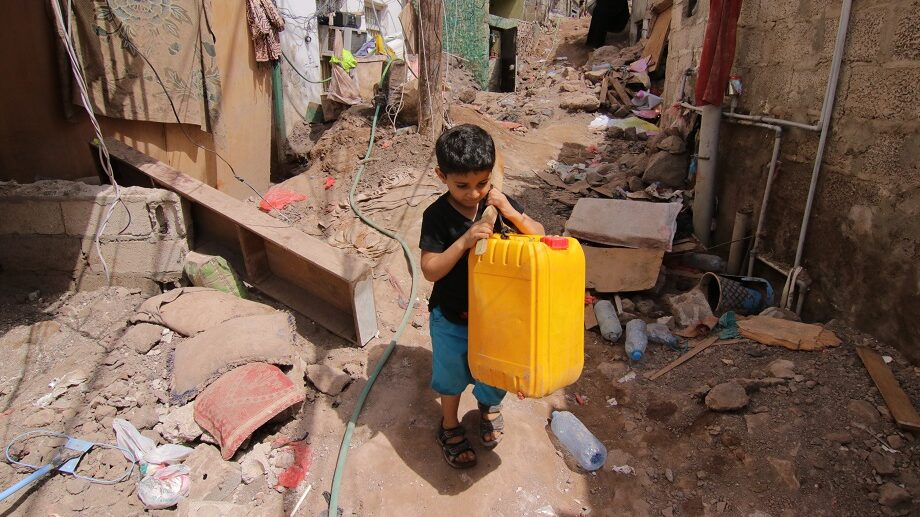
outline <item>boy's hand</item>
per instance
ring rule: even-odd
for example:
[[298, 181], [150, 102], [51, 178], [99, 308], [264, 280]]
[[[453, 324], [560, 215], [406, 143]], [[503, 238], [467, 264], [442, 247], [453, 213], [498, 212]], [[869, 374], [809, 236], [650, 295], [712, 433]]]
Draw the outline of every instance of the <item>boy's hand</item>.
[[462, 237], [464, 249], [472, 248], [480, 240], [489, 238], [492, 234], [493, 227], [488, 221], [480, 220], [472, 225]]
[[510, 203], [505, 195], [499, 190], [495, 188], [492, 188], [489, 193], [487, 199], [487, 204], [493, 206], [501, 212], [505, 217], [510, 218], [516, 215], [519, 215]]

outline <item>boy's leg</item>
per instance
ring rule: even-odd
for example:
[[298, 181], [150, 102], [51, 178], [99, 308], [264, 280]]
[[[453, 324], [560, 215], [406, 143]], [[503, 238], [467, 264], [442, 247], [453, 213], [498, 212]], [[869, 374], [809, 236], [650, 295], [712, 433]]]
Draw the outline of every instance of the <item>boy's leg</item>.
[[503, 435], [503, 419], [498, 407], [506, 394], [506, 391], [490, 386], [476, 380], [473, 393], [479, 405], [481, 412], [480, 418], [485, 422], [480, 424], [481, 437], [484, 443], [490, 446], [496, 445], [501, 439]]
[[[468, 372], [466, 348], [467, 328], [450, 322], [443, 315], [439, 309], [435, 309], [430, 316], [430, 333], [432, 341], [432, 378], [431, 387], [440, 395], [442, 410], [442, 421], [440, 426], [442, 430], [453, 430], [461, 427], [458, 416], [458, 411], [461, 394], [472, 381]], [[462, 464], [468, 464], [476, 460], [476, 453], [469, 449], [456, 455], [452, 460]], [[467, 440], [461, 433], [444, 440], [447, 445], [459, 445]]]
[[460, 425], [458, 417], [458, 412], [461, 395], [447, 396], [449, 395], [440, 395], [441, 403], [443, 423], [443, 427], [447, 429], [455, 428]]

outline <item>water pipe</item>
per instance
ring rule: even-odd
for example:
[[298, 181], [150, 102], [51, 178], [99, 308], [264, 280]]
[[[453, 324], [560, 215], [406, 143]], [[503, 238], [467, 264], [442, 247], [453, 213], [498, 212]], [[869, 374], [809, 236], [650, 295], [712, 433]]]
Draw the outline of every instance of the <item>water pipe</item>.
[[715, 203], [716, 175], [718, 154], [719, 132], [721, 121], [721, 106], [705, 105], [700, 107], [701, 119], [700, 137], [697, 156], [697, 169], [694, 190], [693, 215], [693, 224], [694, 232], [702, 244], [707, 247], [710, 245]]

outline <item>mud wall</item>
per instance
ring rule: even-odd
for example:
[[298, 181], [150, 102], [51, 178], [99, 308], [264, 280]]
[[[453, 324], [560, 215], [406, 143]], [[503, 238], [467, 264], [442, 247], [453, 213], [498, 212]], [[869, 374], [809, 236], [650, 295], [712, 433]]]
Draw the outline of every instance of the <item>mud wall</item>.
[[[804, 264], [815, 282], [805, 305], [805, 319], [822, 321], [838, 317], [898, 347], [916, 363], [920, 359], [920, 250], [920, 0], [878, 0], [854, 3], [829, 140], [804, 253]], [[774, 2], [743, 2], [734, 72], [742, 76], [745, 88], [738, 111], [813, 123], [818, 120], [840, 14], [840, 2], [824, 0], [778, 0]], [[720, 145], [718, 221], [714, 242], [728, 242], [735, 211], [748, 205], [759, 211], [773, 136], [765, 130], [723, 123]], [[765, 249], [776, 258], [788, 264], [794, 259], [818, 138], [816, 133], [792, 129], [785, 132], [778, 175], [767, 214]], [[697, 66], [709, 6], [708, 0], [699, 0], [696, 14], [688, 15], [687, 0], [675, 0], [667, 66], [666, 99], [674, 101], [684, 69]], [[692, 92], [693, 79], [689, 79], [686, 93]]]

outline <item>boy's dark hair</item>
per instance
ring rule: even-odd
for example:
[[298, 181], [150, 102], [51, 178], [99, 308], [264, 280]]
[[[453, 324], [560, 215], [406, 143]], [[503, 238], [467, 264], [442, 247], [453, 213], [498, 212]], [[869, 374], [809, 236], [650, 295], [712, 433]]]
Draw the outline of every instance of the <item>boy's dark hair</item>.
[[441, 134], [436, 143], [436, 155], [439, 169], [445, 174], [454, 174], [485, 171], [491, 171], [495, 162], [495, 149], [492, 137], [481, 127], [471, 124], [464, 124], [452, 128]]

